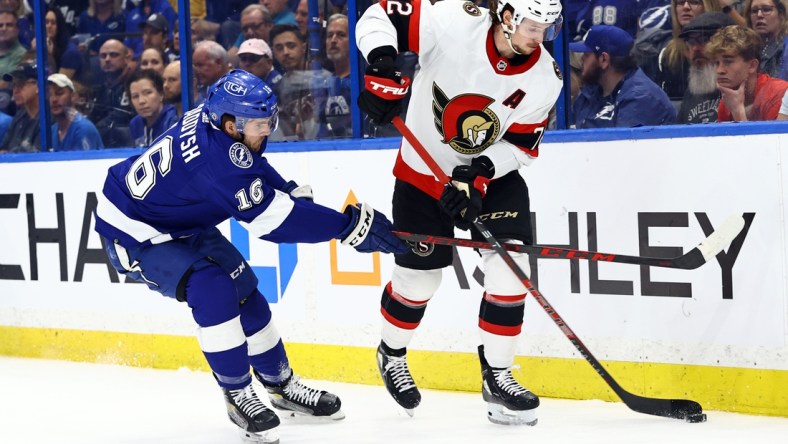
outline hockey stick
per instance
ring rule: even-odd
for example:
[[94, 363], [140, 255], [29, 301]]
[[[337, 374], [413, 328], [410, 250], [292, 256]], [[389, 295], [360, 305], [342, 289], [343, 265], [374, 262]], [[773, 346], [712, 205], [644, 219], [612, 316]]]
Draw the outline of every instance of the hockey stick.
[[[696, 247], [681, 256], [670, 258], [657, 258], [596, 252], [537, 245], [501, 244], [506, 250], [525, 253], [542, 258], [571, 259], [579, 259], [593, 261], [622, 263], [689, 270], [698, 268], [714, 257], [740, 233], [745, 224], [743, 217], [739, 215], [732, 215], [715, 231]], [[467, 239], [445, 237], [394, 231], [395, 235], [404, 241], [421, 242], [442, 245], [483, 249], [494, 249], [493, 245], [489, 243]]]
[[[472, 223], [523, 284], [528, 292], [532, 295], [585, 359], [629, 408], [637, 412], [653, 415], [681, 419], [691, 423], [703, 422], [707, 419], [699, 403], [690, 400], [649, 398], [632, 394], [621, 387], [571, 329], [547, 300], [532, 284], [526, 275], [509, 254], [477, 217]], [[407, 127], [400, 117], [396, 116], [391, 121], [407, 141], [411, 144], [439, 181], [448, 186], [449, 178], [440, 168], [435, 161]]]

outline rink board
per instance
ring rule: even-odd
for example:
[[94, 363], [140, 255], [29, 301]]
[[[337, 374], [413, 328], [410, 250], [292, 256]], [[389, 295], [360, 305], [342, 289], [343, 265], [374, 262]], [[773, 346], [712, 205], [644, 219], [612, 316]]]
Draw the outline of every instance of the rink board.
[[[785, 170], [781, 156], [788, 140], [778, 135], [544, 144], [540, 159], [522, 172], [529, 183], [537, 243], [632, 255], [677, 256], [697, 244], [730, 214], [746, 214], [751, 223], [734, 250], [694, 271], [641, 268], [633, 265], [556, 260], [534, 261], [532, 278], [556, 310], [626, 389], [649, 396], [690, 397], [713, 409], [788, 416], [788, 373], [785, 216]], [[107, 168], [119, 158], [46, 162], [0, 163], [0, 317], [0, 354], [119, 363], [164, 368], [184, 366], [206, 368], [192, 335], [195, 329], [187, 307], [151, 292], [139, 284], [123, 282], [105, 263], [90, 214]], [[240, 246], [263, 281], [261, 287], [272, 302], [276, 322], [298, 371], [310, 377], [378, 384], [373, 351], [378, 341], [380, 288], [387, 282], [393, 262], [388, 255], [362, 255], [335, 243], [279, 247], [249, 237], [235, 224], [225, 222], [220, 229]], [[460, 249], [458, 266], [444, 270], [443, 281], [411, 345], [411, 366], [419, 383], [426, 387], [479, 391], [478, 363], [473, 353], [478, 342], [479, 262], [475, 251]], [[312, 185], [319, 203], [339, 210], [347, 202], [362, 200], [390, 215], [391, 169], [396, 150], [272, 153], [268, 159], [287, 177]], [[522, 381], [539, 394], [558, 397], [616, 399], [536, 303], [530, 297], [518, 353]]]

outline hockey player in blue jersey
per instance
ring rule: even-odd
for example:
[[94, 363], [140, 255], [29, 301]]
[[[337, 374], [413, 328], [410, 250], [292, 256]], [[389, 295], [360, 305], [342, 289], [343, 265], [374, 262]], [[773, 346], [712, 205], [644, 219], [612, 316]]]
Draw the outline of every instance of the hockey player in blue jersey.
[[153, 290], [188, 304], [198, 325], [198, 342], [223, 392], [230, 419], [241, 428], [242, 435], [253, 442], [276, 443], [279, 418], [260, 401], [252, 386], [252, 374], [265, 386], [274, 407], [294, 413], [337, 419], [344, 418], [339, 397], [304, 385], [292, 371], [280, 336], [271, 320], [271, 312], [265, 297], [257, 290], [257, 279], [237, 249], [219, 232], [215, 225], [233, 216], [254, 236], [276, 243], [319, 242], [338, 239], [362, 252], [404, 253], [409, 249], [391, 233], [392, 222], [366, 204], [346, 207], [344, 214], [312, 202], [311, 188], [283, 179], [261, 154], [277, 124], [277, 101], [269, 86], [244, 70], [232, 70], [211, 86], [205, 104], [188, 112], [145, 151], [110, 168], [96, 209], [96, 230], [101, 234], [110, 260], [118, 271], [146, 284]]

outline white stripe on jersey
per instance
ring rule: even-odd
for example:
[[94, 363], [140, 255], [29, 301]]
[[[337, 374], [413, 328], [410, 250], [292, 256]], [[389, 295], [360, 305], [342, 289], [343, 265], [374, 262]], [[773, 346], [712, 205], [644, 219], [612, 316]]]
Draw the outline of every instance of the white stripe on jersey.
[[294, 203], [288, 195], [279, 190], [275, 190], [275, 195], [272, 201], [266, 210], [249, 223], [239, 221], [242, 226], [247, 229], [252, 236], [258, 238], [270, 233], [280, 226], [289, 215], [294, 207]]
[[247, 337], [248, 351], [248, 356], [255, 356], [266, 352], [274, 348], [278, 343], [281, 338], [279, 333], [271, 320], [268, 325], [258, 332], [252, 335]]
[[239, 315], [225, 322], [212, 326], [198, 328], [197, 336], [200, 347], [203, 352], [212, 353], [227, 351], [238, 347], [246, 342], [246, 337], [243, 332], [243, 329]]
[[99, 217], [109, 224], [122, 231], [141, 243], [150, 240], [152, 244], [157, 244], [166, 242], [172, 240], [170, 233], [161, 233], [155, 228], [143, 222], [130, 218], [114, 205], [103, 193], [99, 193], [96, 212]]

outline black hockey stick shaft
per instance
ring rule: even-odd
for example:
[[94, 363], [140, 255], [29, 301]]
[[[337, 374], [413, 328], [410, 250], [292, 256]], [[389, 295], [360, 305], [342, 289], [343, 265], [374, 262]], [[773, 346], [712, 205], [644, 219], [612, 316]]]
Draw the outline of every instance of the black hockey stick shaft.
[[[642, 397], [631, 393], [622, 388], [582, 342], [543, 295], [535, 288], [526, 275], [503, 246], [499, 243], [482, 222], [477, 218], [473, 222], [474, 226], [499, 255], [522, 283], [528, 292], [532, 295], [580, 353], [616, 394], [630, 409], [642, 413], [686, 420], [692, 422], [700, 422], [706, 420], [699, 403], [687, 400], [673, 400]], [[399, 117], [395, 116], [391, 121], [414, 148], [438, 180], [444, 184], [449, 184], [449, 178], [440, 168], [432, 157]]]
[[[698, 268], [715, 256], [738, 235], [744, 226], [744, 219], [739, 215], [733, 215], [699, 245], [681, 256], [670, 258], [658, 258], [579, 250], [548, 246], [513, 244], [503, 243], [502, 247], [509, 251], [526, 253], [539, 258], [576, 259], [592, 261], [621, 263], [690, 270]], [[468, 239], [455, 238], [396, 231], [393, 233], [402, 240], [414, 242], [422, 242], [441, 245], [482, 249], [494, 249], [490, 243]]]

